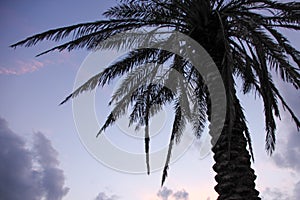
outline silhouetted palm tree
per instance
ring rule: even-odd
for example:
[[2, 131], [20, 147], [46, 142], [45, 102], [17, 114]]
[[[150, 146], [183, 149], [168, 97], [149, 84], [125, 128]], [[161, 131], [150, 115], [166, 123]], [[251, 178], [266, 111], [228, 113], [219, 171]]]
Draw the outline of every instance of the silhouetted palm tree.
[[[203, 46], [215, 62], [222, 77], [226, 91], [227, 112], [224, 126], [220, 136], [213, 148], [215, 164], [213, 168], [217, 174], [215, 178], [217, 182], [215, 189], [219, 195], [218, 199], [248, 199], [260, 199], [254, 183], [256, 176], [251, 168], [251, 158], [249, 150], [253, 159], [251, 140], [243, 110], [237, 97], [235, 88], [237, 77], [241, 79], [244, 94], [254, 91], [260, 96], [264, 104], [265, 127], [266, 133], [266, 149], [271, 155], [275, 148], [275, 132], [276, 128], [275, 117], [280, 118], [278, 100], [290, 114], [298, 129], [300, 122], [287, 104], [272, 80], [272, 74], [279, 74], [282, 80], [291, 84], [298, 90], [300, 86], [299, 68], [300, 64], [300, 52], [293, 48], [286, 37], [282, 33], [282, 29], [300, 30], [300, 3], [294, 2], [283, 3], [269, 0], [144, 0], [137, 1], [129, 0], [121, 0], [119, 4], [107, 10], [103, 15], [108, 19], [50, 30], [30, 37], [11, 46], [14, 47], [24, 45], [28, 47], [34, 45], [43, 40], [50, 40], [59, 41], [73, 35], [70, 41], [42, 53], [47, 53], [54, 50], [71, 50], [84, 47], [88, 50], [118, 48], [141, 42], [146, 39], [144, 34], [138, 35], [130, 41], [121, 39], [113, 44], [104, 41], [110, 37], [129, 30], [139, 31], [143, 29], [155, 32], [159, 30], [175, 30], [187, 35]], [[120, 76], [127, 75], [120, 88], [114, 94], [110, 103], [114, 103], [114, 108], [99, 133], [115, 122], [132, 103], [131, 123], [137, 123], [137, 128], [145, 125], [145, 146], [147, 157], [147, 167], [149, 172], [149, 135], [148, 124], [149, 118], [160, 110], [167, 103], [174, 102], [175, 117], [169, 147], [166, 164], [163, 173], [163, 183], [167, 175], [172, 148], [174, 141], [179, 142], [185, 125], [186, 120], [192, 122], [196, 136], [200, 136], [206, 120], [206, 114], [211, 119], [210, 97], [207, 88], [203, 83], [203, 79], [190, 63], [182, 58], [169, 52], [153, 48], [133, 50], [87, 82], [67, 98], [64, 102], [84, 91], [94, 89], [98, 84], [102, 86], [109, 83], [113, 79]], [[147, 63], [164, 63], [169, 68], [176, 69], [194, 89], [192, 98], [198, 102], [196, 110], [189, 115], [189, 109], [183, 107], [180, 103], [188, 96], [190, 91], [185, 91], [182, 80], [178, 80], [174, 92], [162, 84], [153, 84], [149, 76], [156, 70], [155, 65], [147, 68], [139, 67]], [[126, 94], [131, 88], [134, 92], [130, 96], [129, 101]], [[216, 139], [212, 134], [212, 140]]]

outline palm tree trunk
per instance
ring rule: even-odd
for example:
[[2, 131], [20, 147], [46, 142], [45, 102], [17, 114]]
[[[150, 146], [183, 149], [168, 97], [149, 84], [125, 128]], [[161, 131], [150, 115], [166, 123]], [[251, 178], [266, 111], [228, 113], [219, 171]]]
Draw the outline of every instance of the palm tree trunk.
[[[254, 171], [251, 167], [251, 157], [247, 148], [247, 141], [244, 133], [246, 126], [244, 120], [243, 112], [236, 95], [236, 91], [234, 85], [233, 72], [231, 71], [230, 64], [226, 67], [226, 61], [224, 65], [224, 55], [226, 55], [224, 40], [215, 38], [216, 44], [213, 49], [208, 46], [206, 48], [218, 67], [223, 79], [227, 97], [227, 112], [225, 122], [223, 128], [210, 126], [211, 142], [213, 146], [212, 150], [214, 154], [215, 163], [212, 169], [218, 174], [214, 177], [217, 183], [215, 190], [219, 195], [218, 200], [260, 200], [259, 193], [255, 188], [255, 182], [256, 176]], [[221, 124], [214, 122], [218, 122], [218, 113], [211, 113], [211, 98], [215, 98], [216, 102], [220, 102], [225, 100], [215, 96], [209, 96], [218, 93], [215, 87], [211, 86], [212, 93], [208, 95], [207, 104], [208, 102], [208, 111], [207, 109], [208, 120], [213, 124]], [[220, 135], [215, 133], [222, 131]]]
[[[237, 119], [233, 126], [231, 135], [229, 137], [228, 129], [228, 125], [229, 124], [225, 125], [219, 138], [212, 150], [214, 153], [214, 159], [216, 163], [214, 164], [213, 169], [217, 174], [215, 177], [217, 184], [215, 187], [215, 191], [219, 194], [218, 200], [256, 200], [261, 199], [258, 197], [259, 193], [255, 188], [255, 182], [256, 176], [253, 169], [251, 167], [251, 157], [247, 149], [247, 142], [243, 132], [243, 125]], [[230, 151], [229, 148], [229, 141], [230, 143]]]

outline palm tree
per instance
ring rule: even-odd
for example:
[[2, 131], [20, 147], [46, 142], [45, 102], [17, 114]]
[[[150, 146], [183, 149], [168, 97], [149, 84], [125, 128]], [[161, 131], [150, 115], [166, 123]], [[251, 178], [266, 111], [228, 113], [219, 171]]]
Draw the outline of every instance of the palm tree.
[[[146, 39], [145, 34], [138, 35], [131, 41], [121, 39], [113, 44], [105, 41], [109, 38], [123, 32], [130, 30], [136, 31], [145, 30], [155, 33], [165, 30], [177, 31], [186, 35], [196, 41], [209, 53], [216, 65], [222, 78], [226, 92], [226, 119], [219, 138], [215, 138], [211, 131], [215, 164], [213, 168], [216, 173], [215, 179], [217, 183], [215, 190], [219, 195], [218, 200], [229, 199], [235, 200], [246, 199], [259, 199], [259, 193], [255, 188], [256, 175], [251, 166], [252, 148], [250, 135], [242, 107], [236, 92], [236, 78], [240, 78], [244, 94], [254, 91], [263, 99], [266, 136], [266, 150], [270, 155], [275, 149], [276, 116], [280, 120], [279, 101], [285, 110], [289, 112], [299, 131], [300, 124], [299, 120], [280, 93], [271, 76], [277, 73], [282, 80], [291, 84], [297, 91], [300, 86], [300, 52], [296, 50], [282, 33], [283, 29], [300, 31], [300, 2], [280, 2], [268, 0], [145, 0], [138, 1], [128, 0], [120, 0], [119, 4], [108, 9], [103, 15], [108, 19], [93, 22], [74, 25], [51, 30], [38, 34], [12, 45], [14, 47], [25, 45], [27, 47], [35, 45], [40, 41], [47, 40], [59, 41], [66, 38], [72, 33], [73, 37], [67, 42], [44, 52], [39, 55], [53, 51], [72, 50], [85, 47], [87, 50], [118, 48], [141, 42]], [[211, 97], [203, 79], [191, 63], [177, 55], [160, 49], [152, 48], [133, 50], [123, 57], [89, 80], [70, 95], [63, 103], [83, 92], [107, 84], [116, 77], [127, 76], [117, 91], [112, 97], [111, 103], [115, 106], [112, 112], [108, 117], [99, 134], [124, 114], [124, 110], [132, 103], [132, 111], [129, 122], [137, 124], [137, 128], [144, 126], [145, 130], [145, 147], [148, 172], [149, 172], [149, 131], [148, 126], [149, 118], [158, 112], [166, 104], [173, 102], [175, 115], [166, 162], [163, 172], [162, 185], [166, 179], [173, 144], [180, 141], [186, 121], [192, 122], [196, 136], [200, 137], [206, 119], [212, 121], [211, 104]], [[140, 67], [147, 63], [163, 63], [170, 69], [175, 69], [184, 77], [184, 81], [176, 79], [175, 89], [171, 90], [160, 83], [169, 81], [170, 77], [166, 78], [158, 84], [152, 84], [153, 74], [157, 75], [158, 71], [154, 66], [147, 68]], [[198, 107], [191, 110], [180, 103], [191, 93]], [[194, 91], [186, 91], [185, 83], [193, 86]], [[123, 88], [128, 88], [134, 91], [130, 97], [126, 97], [127, 90]]]

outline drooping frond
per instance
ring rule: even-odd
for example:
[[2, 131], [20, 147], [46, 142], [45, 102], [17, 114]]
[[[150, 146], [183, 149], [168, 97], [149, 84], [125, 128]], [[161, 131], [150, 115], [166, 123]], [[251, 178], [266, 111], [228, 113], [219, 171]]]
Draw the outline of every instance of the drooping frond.
[[117, 90], [113, 94], [109, 103], [110, 105], [114, 102], [116, 102], [120, 100], [123, 100], [123, 97], [129, 93], [133, 93], [136, 89], [142, 85], [147, 85], [153, 82], [149, 76], [150, 76], [157, 73], [153, 72], [156, 67], [157, 66], [152, 65], [148, 65], [146, 66], [137, 68], [128, 73], [126, 77], [121, 83]]
[[166, 161], [164, 166], [161, 185], [163, 185], [165, 181], [168, 174], [168, 171], [171, 157], [172, 151], [173, 146], [175, 141], [179, 139], [179, 141], [185, 127], [185, 120], [183, 115], [182, 114], [180, 105], [180, 101], [178, 98], [175, 102], [175, 116], [172, 129], [171, 136], [168, 149]]
[[191, 121], [194, 133], [194, 135], [198, 138], [200, 138], [204, 129], [206, 121], [207, 121], [207, 112], [208, 106], [206, 101], [207, 97], [207, 90], [205, 86], [203, 85], [198, 85], [198, 86], [195, 90], [195, 95], [193, 95], [193, 99], [190, 101], [194, 102], [193, 106], [191, 109], [192, 116], [191, 117]]
[[[149, 104], [150, 106], [148, 112], [149, 117], [151, 117], [158, 113], [158, 112], [162, 110], [164, 104], [165, 105], [171, 102], [174, 98], [174, 92], [173, 92], [168, 88], [161, 85], [151, 84], [147, 86], [150, 93], [150, 97]], [[133, 105], [129, 120], [129, 125], [136, 123], [139, 125], [145, 125], [144, 114], [145, 116], [145, 86], [138, 88], [133, 94], [132, 93], [131, 100]]]
[[150, 95], [151, 85], [152, 84], [148, 85], [146, 92], [146, 99], [145, 101], [146, 105], [144, 106], [145, 108], [144, 116], [143, 116], [145, 123], [145, 134], [144, 138], [145, 142], [145, 149], [146, 157], [147, 173], [149, 176], [150, 172], [150, 167], [149, 150], [150, 137], [149, 128], [149, 119], [151, 103]]
[[258, 76], [261, 87], [260, 88], [261, 93], [259, 94], [261, 95], [264, 102], [265, 122], [266, 129], [267, 133], [266, 140], [266, 148], [267, 150], [270, 154], [274, 151], [275, 147], [275, 136], [276, 124], [274, 118], [273, 111], [275, 115], [275, 116], [279, 117], [279, 111], [277, 103], [277, 100], [271, 87], [272, 83], [269, 72], [267, 71], [267, 67], [265, 55], [262, 51], [263, 51], [262, 47], [261, 47], [257, 44], [258, 45], [256, 50], [260, 53], [256, 56], [252, 50], [251, 52], [252, 56], [257, 64], [258, 65], [254, 65], [254, 67]]

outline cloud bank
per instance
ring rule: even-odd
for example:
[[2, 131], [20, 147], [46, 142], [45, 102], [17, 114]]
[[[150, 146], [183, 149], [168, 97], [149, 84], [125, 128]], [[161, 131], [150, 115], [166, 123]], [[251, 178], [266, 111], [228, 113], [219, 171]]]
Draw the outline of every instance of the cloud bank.
[[44, 199], [51, 200], [61, 200], [68, 192], [70, 189], [64, 186], [65, 178], [62, 170], [58, 168], [59, 162], [57, 158], [58, 154], [52, 146], [51, 141], [48, 139], [40, 132], [34, 134], [33, 146], [32, 149], [28, 149], [23, 139], [11, 130], [10, 130], [6, 121], [2, 118], [0, 118], [0, 175], [1, 179], [0, 184], [0, 199], [19, 200], [27, 199], [36, 200]]

